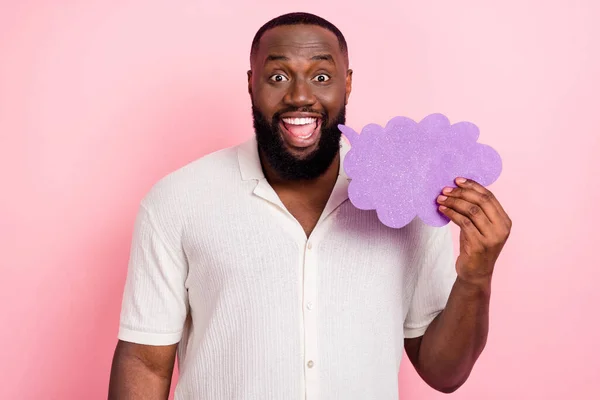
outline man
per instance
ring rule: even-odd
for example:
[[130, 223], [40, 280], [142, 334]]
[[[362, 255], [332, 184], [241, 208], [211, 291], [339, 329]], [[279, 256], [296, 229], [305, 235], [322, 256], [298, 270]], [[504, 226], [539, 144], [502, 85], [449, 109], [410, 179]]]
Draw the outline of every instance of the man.
[[404, 350], [424, 381], [438, 391], [453, 392], [465, 382], [486, 342], [492, 270], [511, 228], [511, 221], [493, 195], [475, 182], [456, 180], [459, 188], [439, 196], [440, 210], [461, 227], [461, 250], [455, 264], [449, 227], [431, 228], [416, 220], [403, 229], [389, 229], [378, 221], [375, 212], [359, 211], [348, 202], [348, 180], [341, 163], [347, 150], [336, 125], [343, 123], [352, 81], [345, 38], [334, 25], [312, 14], [293, 13], [272, 20], [258, 31], [252, 46], [248, 86], [254, 118], [255, 138], [244, 144], [210, 154], [170, 174], [155, 185], [142, 202], [136, 223], [109, 391], [109, 399], [167, 399], [176, 352], [179, 356], [180, 376], [175, 399], [282, 399], [398, 399], [398, 368]]

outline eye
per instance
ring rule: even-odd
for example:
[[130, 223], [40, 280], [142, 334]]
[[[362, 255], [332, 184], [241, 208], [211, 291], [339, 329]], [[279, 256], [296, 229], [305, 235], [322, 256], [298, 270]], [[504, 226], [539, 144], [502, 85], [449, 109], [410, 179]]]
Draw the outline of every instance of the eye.
[[324, 74], [320, 74], [316, 76], [315, 79], [318, 82], [325, 82], [329, 80], [331, 78], [328, 75]]
[[270, 77], [270, 80], [277, 82], [282, 82], [287, 81], [287, 79], [284, 75], [280, 74], [275, 74]]

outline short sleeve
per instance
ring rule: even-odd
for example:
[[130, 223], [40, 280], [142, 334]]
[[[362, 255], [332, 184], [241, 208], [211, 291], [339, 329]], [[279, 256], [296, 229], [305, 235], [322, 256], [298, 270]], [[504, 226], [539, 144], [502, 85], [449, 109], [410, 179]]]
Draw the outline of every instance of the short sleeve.
[[422, 336], [433, 319], [444, 309], [457, 276], [456, 272], [452, 237], [450, 225], [439, 228], [430, 228], [423, 246], [420, 250], [416, 268], [418, 275], [412, 298], [404, 324], [404, 338], [413, 338]]
[[136, 217], [125, 286], [123, 295], [118, 336], [120, 340], [142, 344], [155, 345], [168, 345], [178, 343], [181, 339], [189, 307], [186, 286], [188, 268], [181, 247], [173, 244], [176, 240], [168, 241], [169, 236], [159, 229], [153, 221], [151, 214], [145, 207], [141, 206]]

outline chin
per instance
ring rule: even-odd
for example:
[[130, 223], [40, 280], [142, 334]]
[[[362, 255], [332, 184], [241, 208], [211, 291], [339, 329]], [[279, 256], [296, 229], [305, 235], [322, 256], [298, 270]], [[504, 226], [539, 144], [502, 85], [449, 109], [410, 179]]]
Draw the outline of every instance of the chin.
[[319, 148], [319, 144], [317, 143], [308, 147], [296, 147], [289, 144], [283, 141], [285, 147], [285, 151], [293, 158], [299, 160], [304, 160], [308, 159], [317, 154]]

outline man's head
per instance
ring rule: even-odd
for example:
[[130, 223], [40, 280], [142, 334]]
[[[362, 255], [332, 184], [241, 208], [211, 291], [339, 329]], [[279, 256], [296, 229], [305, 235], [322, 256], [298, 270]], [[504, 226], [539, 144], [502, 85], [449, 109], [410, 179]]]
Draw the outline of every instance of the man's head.
[[258, 30], [253, 41], [250, 58], [251, 69], [248, 73], [248, 88], [252, 101], [252, 108], [257, 141], [262, 154], [270, 166], [281, 178], [289, 180], [304, 180], [318, 178], [329, 168], [338, 154], [341, 134], [336, 125], [345, 123], [345, 109], [351, 90], [352, 71], [348, 67], [348, 52], [346, 42], [341, 32], [331, 23], [315, 15], [303, 13], [293, 13], [278, 17], [268, 22]]

